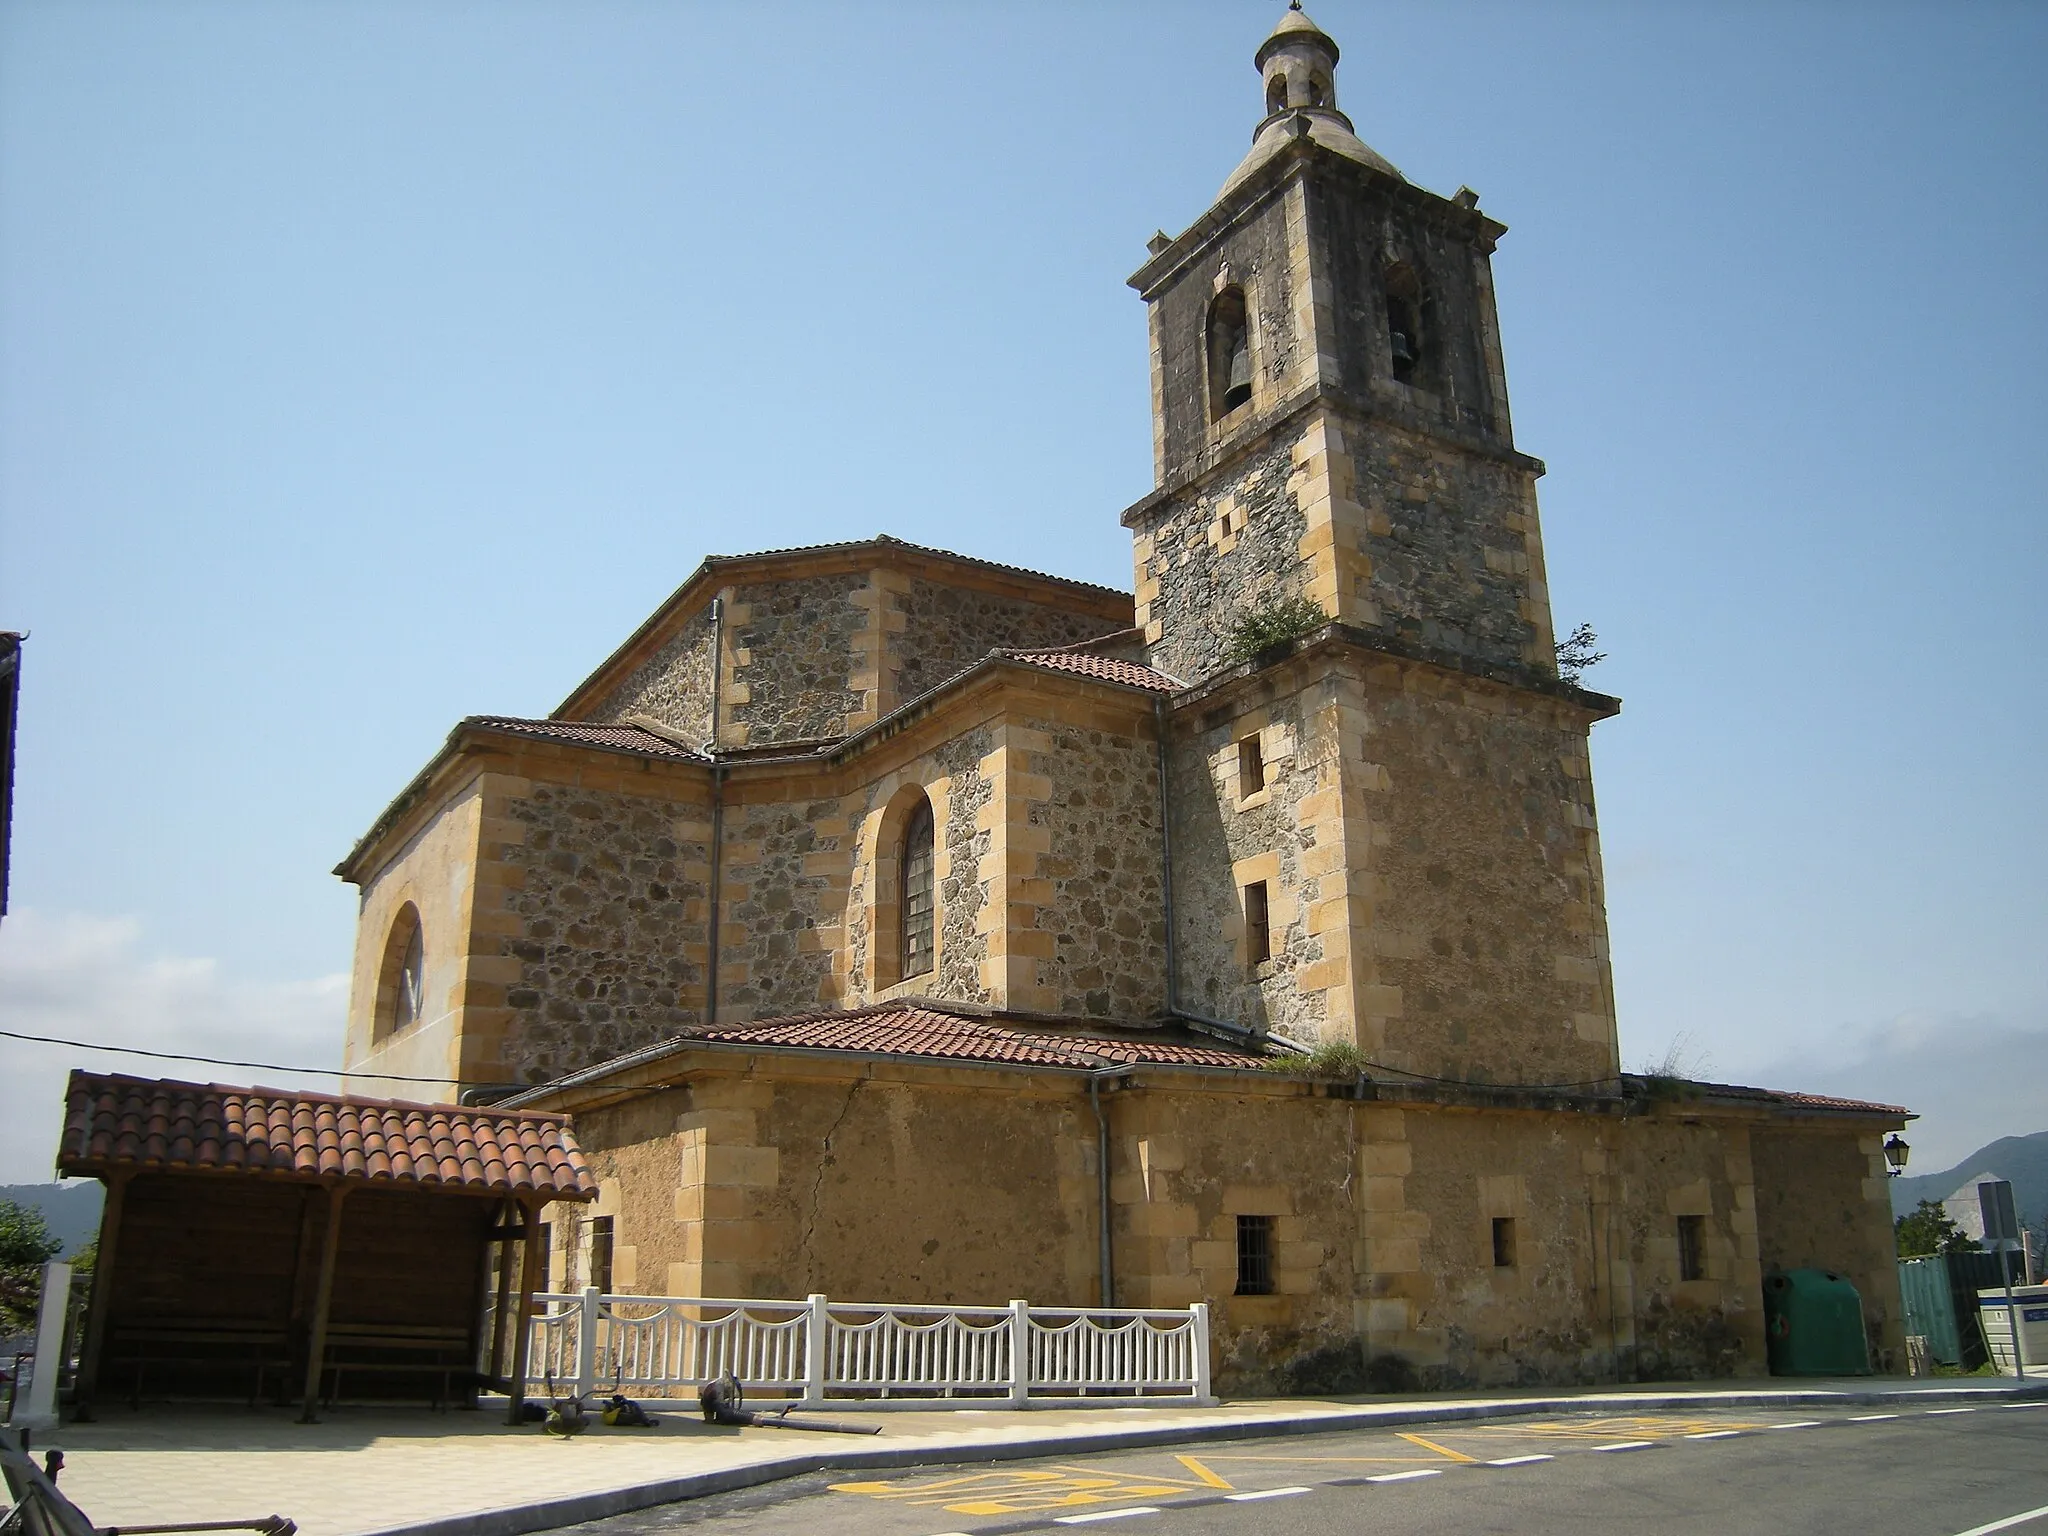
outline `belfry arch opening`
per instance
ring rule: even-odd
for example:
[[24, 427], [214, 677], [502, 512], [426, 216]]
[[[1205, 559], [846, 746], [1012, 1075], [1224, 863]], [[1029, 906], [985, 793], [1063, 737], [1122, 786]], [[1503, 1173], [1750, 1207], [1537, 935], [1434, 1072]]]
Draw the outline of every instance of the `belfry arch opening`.
[[1248, 313], [1243, 289], [1233, 284], [1222, 289], [1211, 303], [1207, 341], [1211, 420], [1218, 420], [1251, 401], [1253, 392], [1249, 339]]
[[1428, 339], [1426, 329], [1428, 317], [1425, 293], [1413, 269], [1404, 262], [1390, 265], [1384, 273], [1385, 310], [1393, 378], [1397, 383], [1414, 384], [1421, 382]]
[[424, 1012], [424, 932], [417, 908], [407, 901], [395, 917], [387, 939], [380, 971], [372, 1040], [381, 1042], [418, 1023]]

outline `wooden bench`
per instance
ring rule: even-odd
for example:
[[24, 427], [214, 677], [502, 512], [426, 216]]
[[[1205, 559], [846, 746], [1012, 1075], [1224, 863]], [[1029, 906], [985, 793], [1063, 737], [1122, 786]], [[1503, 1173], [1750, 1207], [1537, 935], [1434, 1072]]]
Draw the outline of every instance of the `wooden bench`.
[[106, 1367], [133, 1366], [134, 1374], [130, 1392], [130, 1405], [139, 1408], [149, 1369], [158, 1366], [183, 1366], [233, 1370], [245, 1368], [253, 1373], [249, 1401], [253, 1407], [263, 1394], [264, 1383], [272, 1368], [278, 1369], [282, 1386], [291, 1363], [291, 1349], [285, 1329], [258, 1327], [231, 1321], [195, 1321], [181, 1323], [137, 1323], [114, 1327]]
[[336, 1323], [328, 1327], [324, 1366], [326, 1381], [324, 1400], [330, 1408], [341, 1395], [346, 1373], [426, 1375], [437, 1382], [432, 1404], [438, 1409], [451, 1395], [451, 1384], [459, 1380], [471, 1390], [482, 1380], [474, 1358], [474, 1342], [470, 1329], [463, 1327]]

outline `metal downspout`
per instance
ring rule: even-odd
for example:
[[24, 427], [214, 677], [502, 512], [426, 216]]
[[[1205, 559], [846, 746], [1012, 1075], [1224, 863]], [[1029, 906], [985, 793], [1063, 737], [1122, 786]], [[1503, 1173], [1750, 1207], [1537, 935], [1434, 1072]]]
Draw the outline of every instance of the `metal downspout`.
[[1104, 1071], [1091, 1072], [1088, 1077], [1088, 1095], [1097, 1126], [1099, 1264], [1101, 1305], [1107, 1309], [1116, 1305], [1115, 1296], [1111, 1228], [1110, 1183], [1110, 1142], [1107, 1119], [1100, 1100], [1099, 1085], [1106, 1078], [1116, 1078], [1124, 1075], [1124, 1069], [1112, 1069]]
[[722, 790], [725, 770], [717, 763], [720, 740], [721, 670], [724, 610], [722, 594], [713, 597], [711, 606], [712, 634], [710, 728], [706, 751], [713, 759], [711, 770], [711, 834], [707, 936], [707, 962], [705, 1024], [717, 1022], [720, 945], [720, 912], [722, 896]]
[[1165, 932], [1166, 1008], [1169, 1014], [1178, 1014], [1177, 955], [1173, 890], [1173, 869], [1171, 848], [1168, 735], [1168, 701], [1163, 697], [1155, 699], [1155, 731], [1157, 747], [1157, 775], [1160, 813], [1162, 885]]

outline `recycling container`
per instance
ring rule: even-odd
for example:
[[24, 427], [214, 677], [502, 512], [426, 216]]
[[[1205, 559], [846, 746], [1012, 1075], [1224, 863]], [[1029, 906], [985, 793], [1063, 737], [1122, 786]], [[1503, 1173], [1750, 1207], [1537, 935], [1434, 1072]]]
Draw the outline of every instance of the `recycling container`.
[[1776, 1270], [1765, 1277], [1763, 1288], [1768, 1363], [1771, 1374], [1791, 1376], [1845, 1376], [1870, 1374], [1867, 1343], [1860, 1297], [1853, 1283], [1837, 1272], [1819, 1269]]

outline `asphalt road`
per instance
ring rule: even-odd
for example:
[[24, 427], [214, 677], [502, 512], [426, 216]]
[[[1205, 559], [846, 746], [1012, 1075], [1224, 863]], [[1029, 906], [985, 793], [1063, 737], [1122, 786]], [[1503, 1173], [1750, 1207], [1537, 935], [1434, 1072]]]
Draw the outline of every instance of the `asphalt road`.
[[1960, 1536], [2048, 1536], [2048, 1403], [1928, 1411], [1826, 1410], [1803, 1416], [1724, 1410], [1694, 1415], [1580, 1415], [1156, 1448], [1065, 1459], [907, 1470], [874, 1476], [821, 1475], [568, 1528], [578, 1536], [692, 1536], [700, 1525], [716, 1520], [720, 1536], [1003, 1536], [1024, 1532], [1128, 1533], [1132, 1536], [1314, 1536], [1369, 1532], [1590, 1536], [1649, 1532], [1656, 1536]]

